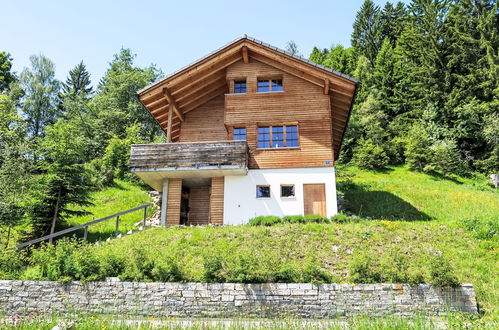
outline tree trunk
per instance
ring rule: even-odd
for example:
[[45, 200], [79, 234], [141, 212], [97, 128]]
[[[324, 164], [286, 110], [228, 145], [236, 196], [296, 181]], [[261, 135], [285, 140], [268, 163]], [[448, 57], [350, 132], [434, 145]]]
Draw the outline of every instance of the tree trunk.
[[[55, 228], [57, 220], [59, 208], [60, 201], [61, 195], [61, 191], [62, 189], [60, 187], [58, 194], [56, 202], [55, 211], [53, 216], [52, 223], [51, 227], [50, 234], [52, 234], [55, 232]], [[53, 238], [50, 238], [49, 241], [50, 244], [52, 244], [53, 240]]]
[[11, 226], [9, 226], [8, 229], [7, 237], [6, 241], [5, 248], [8, 248], [10, 237], [11, 230]]

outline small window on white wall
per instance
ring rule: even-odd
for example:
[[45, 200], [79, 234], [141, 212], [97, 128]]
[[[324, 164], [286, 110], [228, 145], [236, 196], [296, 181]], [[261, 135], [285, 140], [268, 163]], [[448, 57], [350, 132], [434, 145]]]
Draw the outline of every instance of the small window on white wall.
[[287, 197], [285, 198], [295, 197], [295, 186], [291, 184], [285, 184], [281, 185], [281, 197]]
[[256, 188], [256, 197], [259, 198], [270, 198], [270, 186], [266, 185], [257, 185]]

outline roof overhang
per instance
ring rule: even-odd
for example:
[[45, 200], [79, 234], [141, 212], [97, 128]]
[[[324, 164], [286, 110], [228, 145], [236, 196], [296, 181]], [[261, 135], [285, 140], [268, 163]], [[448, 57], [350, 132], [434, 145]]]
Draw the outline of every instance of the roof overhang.
[[228, 86], [225, 75], [225, 68], [237, 62], [252, 59], [277, 68], [289, 74], [296, 76], [320, 87], [324, 88], [324, 94], [329, 94], [331, 102], [333, 141], [336, 159], [339, 152], [350, 113], [357, 87], [357, 80], [348, 76], [282, 50], [245, 35], [237, 39], [191, 64], [146, 87], [138, 92], [138, 99], [151, 114], [172, 141], [177, 141], [180, 135], [180, 128], [185, 114], [216, 97], [228, 92]]

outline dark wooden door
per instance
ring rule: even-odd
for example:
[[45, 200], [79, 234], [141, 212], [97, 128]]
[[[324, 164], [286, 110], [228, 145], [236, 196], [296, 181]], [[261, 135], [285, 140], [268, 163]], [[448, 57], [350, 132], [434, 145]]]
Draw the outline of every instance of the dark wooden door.
[[189, 197], [189, 225], [208, 225], [209, 221], [210, 187], [191, 187]]
[[315, 214], [319, 214], [326, 217], [326, 207], [325, 188], [325, 184], [303, 184], [304, 198], [304, 215]]

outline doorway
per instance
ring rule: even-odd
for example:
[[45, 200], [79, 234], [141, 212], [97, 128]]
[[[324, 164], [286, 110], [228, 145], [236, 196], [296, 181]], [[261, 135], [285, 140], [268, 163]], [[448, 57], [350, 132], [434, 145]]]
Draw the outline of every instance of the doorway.
[[304, 215], [318, 214], [326, 217], [326, 207], [325, 188], [325, 184], [303, 184], [304, 204]]

